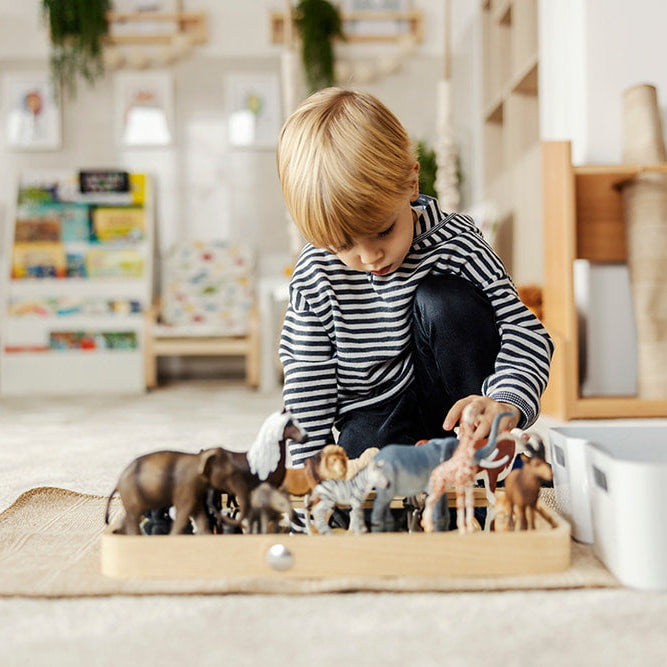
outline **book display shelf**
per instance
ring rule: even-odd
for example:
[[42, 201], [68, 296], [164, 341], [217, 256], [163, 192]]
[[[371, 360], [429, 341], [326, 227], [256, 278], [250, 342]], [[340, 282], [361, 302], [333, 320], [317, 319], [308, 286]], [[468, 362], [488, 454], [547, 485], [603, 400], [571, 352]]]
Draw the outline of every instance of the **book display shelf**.
[[3, 282], [0, 348], [0, 392], [4, 395], [104, 393], [132, 393], [144, 391], [144, 345], [145, 311], [150, 306], [152, 294], [152, 259], [153, 217], [150, 181], [147, 175], [120, 171], [102, 170], [74, 172], [29, 172], [19, 176], [3, 249], [9, 274]]

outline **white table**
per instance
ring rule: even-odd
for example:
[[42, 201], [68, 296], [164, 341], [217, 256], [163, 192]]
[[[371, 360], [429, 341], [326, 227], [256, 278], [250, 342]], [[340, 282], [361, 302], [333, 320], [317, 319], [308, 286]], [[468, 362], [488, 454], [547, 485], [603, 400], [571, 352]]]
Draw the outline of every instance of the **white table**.
[[280, 385], [279, 370], [276, 361], [280, 332], [278, 321], [283, 313], [278, 311], [278, 307], [285, 308], [289, 297], [289, 282], [287, 278], [281, 277], [260, 278], [258, 285], [258, 300], [260, 320], [261, 341], [260, 386], [261, 391], [271, 391], [277, 389]]

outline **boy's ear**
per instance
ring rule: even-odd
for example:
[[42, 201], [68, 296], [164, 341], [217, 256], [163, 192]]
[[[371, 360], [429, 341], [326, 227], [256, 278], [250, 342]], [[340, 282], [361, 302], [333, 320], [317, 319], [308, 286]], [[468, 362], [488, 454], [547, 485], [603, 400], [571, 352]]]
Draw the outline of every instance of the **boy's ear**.
[[419, 195], [419, 162], [415, 161], [413, 168], [414, 172], [413, 176], [414, 180], [413, 185], [413, 189], [411, 193], [411, 202], [417, 199]]

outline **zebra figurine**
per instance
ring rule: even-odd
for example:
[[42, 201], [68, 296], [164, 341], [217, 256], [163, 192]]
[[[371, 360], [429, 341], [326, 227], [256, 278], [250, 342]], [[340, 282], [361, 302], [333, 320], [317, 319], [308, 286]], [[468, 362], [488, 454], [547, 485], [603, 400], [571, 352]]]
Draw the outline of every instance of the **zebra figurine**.
[[366, 527], [363, 517], [363, 504], [370, 491], [374, 488], [384, 489], [388, 486], [389, 482], [383, 471], [383, 462], [373, 460], [350, 480], [325, 480], [317, 484], [308, 502], [308, 511], [312, 510], [315, 527], [320, 534], [328, 534], [333, 532], [327, 523], [327, 513], [337, 505], [350, 505], [350, 520], [349, 531], [359, 534], [366, 532]]

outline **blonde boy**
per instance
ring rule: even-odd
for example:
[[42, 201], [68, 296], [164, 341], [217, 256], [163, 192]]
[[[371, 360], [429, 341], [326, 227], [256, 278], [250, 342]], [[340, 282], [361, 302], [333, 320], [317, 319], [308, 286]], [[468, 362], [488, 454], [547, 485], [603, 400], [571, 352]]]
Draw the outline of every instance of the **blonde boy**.
[[540, 397], [547, 383], [553, 344], [541, 324], [521, 302], [501, 262], [468, 216], [441, 212], [435, 199], [419, 195], [416, 153], [402, 124], [379, 100], [366, 92], [329, 88], [311, 96], [288, 118], [281, 132], [277, 154], [278, 171], [287, 208], [306, 241], [290, 283], [290, 301], [281, 336], [280, 357], [285, 371], [284, 402], [309, 432], [309, 442], [290, 449], [295, 466], [333, 439], [333, 427], [339, 432], [338, 442], [353, 458], [369, 447], [443, 436], [455, 426], [465, 405], [475, 402], [481, 415], [476, 434], [486, 437], [495, 413], [511, 410], [514, 416], [505, 418], [502, 428], [527, 427], [538, 417]]

